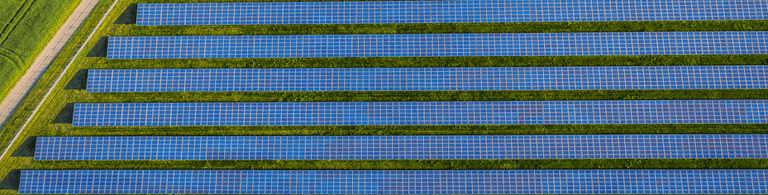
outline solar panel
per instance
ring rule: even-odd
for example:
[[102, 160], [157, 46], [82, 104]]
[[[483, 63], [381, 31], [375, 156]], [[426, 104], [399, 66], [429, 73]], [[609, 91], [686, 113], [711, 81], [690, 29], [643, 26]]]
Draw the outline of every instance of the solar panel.
[[768, 193], [768, 170], [761, 169], [751, 170], [737, 170], [721, 169], [719, 170], [22, 170], [19, 194], [234, 194], [761, 194]]
[[302, 69], [105, 69], [89, 69], [87, 92], [181, 92], [194, 91], [198, 92], [277, 91], [429, 91], [490, 90], [576, 90], [669, 89], [767, 89], [768, 66], [621, 66], [617, 67], [515, 67], [493, 68], [324, 68]]
[[300, 160], [429, 159], [631, 159], [752, 158], [768, 158], [768, 138], [765, 134], [755, 135], [713, 135], [534, 135], [512, 136], [269, 136], [265, 137], [255, 136], [225, 136], [191, 137], [187, 136], [167, 137], [38, 137], [35, 147], [35, 160]]
[[535, 101], [437, 102], [270, 102], [248, 103], [79, 103], [74, 106], [73, 126], [218, 126], [349, 125], [501, 125], [524, 124], [684, 124], [699, 123], [704, 124], [723, 123], [768, 123], [768, 115], [766, 111], [768, 100], [647, 100], [643, 101]]
[[697, 55], [720, 54], [768, 54], [766, 46], [768, 39], [763, 31], [736, 31], [732, 32], [625, 32], [603, 33], [560, 33], [500, 34], [400, 34], [378, 35], [305, 35], [231, 36], [175, 36], [153, 37], [109, 37], [107, 59], [181, 59], [204, 58], [309, 58], [332, 57], [427, 57], [450, 56], [547, 56], [602, 55]]
[[538, 0], [532, 1], [510, 0], [489, 1], [375, 1], [347, 2], [285, 2], [263, 3], [184, 3], [162, 4], [138, 4], [137, 17], [137, 26], [156, 25], [244, 25], [267, 24], [359, 24], [382, 23], [476, 23], [499, 22], [566, 22], [589, 21], [666, 21], [717, 20], [753, 20], [768, 19], [768, 5], [765, 1], [743, 0], [680, 0], [648, 1], [616, 0], [582, 0], [578, 1], [558, 0]]

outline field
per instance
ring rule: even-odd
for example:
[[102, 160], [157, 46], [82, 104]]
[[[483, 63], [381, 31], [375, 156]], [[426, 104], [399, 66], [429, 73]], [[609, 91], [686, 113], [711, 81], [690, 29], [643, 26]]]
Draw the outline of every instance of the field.
[[4, 98], [31, 65], [37, 56], [51, 39], [57, 31], [64, 23], [79, 3], [79, 0], [62, 1], [60, 0], [9, 0], [0, 2], [0, 40], [0, 99]]
[[[26, 128], [11, 148], [15, 155], [0, 160], [0, 175], [16, 174], [23, 169], [587, 169], [686, 169], [705, 168], [709, 169], [742, 168], [747, 169], [768, 168], [768, 159], [669, 160], [634, 159], [630, 160], [432, 160], [316, 161], [52, 161], [38, 162], [28, 153], [34, 136], [215, 135], [479, 135], [512, 134], [575, 134], [738, 133], [768, 133], [768, 124], [705, 125], [609, 125], [429, 126], [407, 126], [219, 127], [136, 127], [74, 128], [71, 124], [72, 103], [99, 102], [252, 102], [257, 101], [278, 102], [315, 101], [447, 101], [466, 100], [479, 101], [502, 100], [601, 100], [704, 99], [766, 99], [768, 90], [708, 90], [540, 91], [388, 92], [241, 92], [151, 93], [85, 93], [84, 79], [88, 69], [160, 68], [268, 68], [339, 67], [487, 67], [510, 66], [570, 66], [731, 65], [745, 65], [768, 64], [768, 55], [652, 56], [544, 57], [352, 58], [165, 60], [109, 60], [105, 58], [105, 37], [112, 36], [206, 35], [343, 34], [438, 33], [583, 32], [604, 32], [627, 31], [636, 32], [669, 31], [768, 31], [768, 21], [650, 22], [546, 23], [436, 24], [322, 25], [244, 26], [143, 27], [121, 22], [131, 17], [131, 9], [136, 3], [179, 2], [220, 2], [206, 1], [121, 0], [86, 47], [84, 54], [79, 57]], [[0, 146], [6, 146], [40, 99], [66, 64], [59, 61], [44, 75], [42, 80], [6, 127], [0, 141]], [[114, 0], [101, 1], [82, 29], [77, 32], [74, 43], [81, 43]], [[75, 47], [70, 44], [62, 55], [71, 57]], [[17, 190], [1, 190], [5, 194], [15, 194]]]

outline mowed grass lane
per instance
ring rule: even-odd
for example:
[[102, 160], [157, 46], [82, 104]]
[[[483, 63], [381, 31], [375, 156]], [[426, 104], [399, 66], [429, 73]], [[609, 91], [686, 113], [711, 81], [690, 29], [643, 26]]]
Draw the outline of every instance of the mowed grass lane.
[[[586, 57], [478, 57], [456, 58], [321, 58], [299, 59], [223, 59], [193, 60], [107, 60], [103, 57], [79, 57], [62, 82], [53, 91], [50, 98], [10, 150], [15, 152], [23, 142], [37, 136], [178, 135], [417, 135], [560, 134], [705, 133], [768, 133], [768, 124], [704, 125], [533, 125], [499, 126], [482, 125], [466, 126], [400, 126], [224, 127], [129, 127], [73, 128], [70, 123], [72, 103], [91, 102], [202, 102], [225, 101], [450, 101], [527, 100], [581, 100], [666, 99], [763, 99], [768, 90], [698, 90], [600, 91], [594, 90], [572, 91], [478, 91], [456, 92], [279, 92], [257, 93], [253, 92], [157, 93], [86, 93], [83, 87], [84, 73], [89, 69], [118, 68], [291, 68], [314, 67], [452, 67], [525, 66], [662, 65], [733, 65], [768, 64], [768, 55], [712, 56], [692, 55], [688, 56], [608, 56]], [[113, 24], [133, 3], [186, 2], [219, 2], [215, 1], [166, 1], [122, 0], [83, 52], [105, 50], [104, 45], [96, 46], [99, 38], [113, 36], [231, 35], [312, 34], [446, 33], [581, 32], [644, 31], [722, 31], [767, 30], [767, 21], [666, 22], [547, 23], [473, 24], [410, 24], [243, 26], [189, 26], [139, 27], [132, 24]], [[40, 161], [34, 161], [32, 157], [14, 156], [0, 161], [2, 175], [13, 169], [564, 169], [633, 168], [644, 169], [669, 168], [681, 169], [692, 168], [766, 168], [768, 161], [762, 159], [670, 160], [637, 159], [629, 160], [454, 160], [352, 161]], [[97, 10], [105, 10], [113, 1], [102, 1]], [[22, 123], [16, 122], [9, 125], [8, 130], [17, 129]], [[98, 20], [89, 20], [85, 25], [93, 27]], [[12, 194], [16, 191], [5, 190], [0, 192]]]

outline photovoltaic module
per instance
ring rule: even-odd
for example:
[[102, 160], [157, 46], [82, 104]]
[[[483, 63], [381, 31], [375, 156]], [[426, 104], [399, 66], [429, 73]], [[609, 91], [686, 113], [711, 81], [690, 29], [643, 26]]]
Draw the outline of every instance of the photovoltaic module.
[[687, 169], [689, 170], [25, 170], [21, 171], [20, 194], [763, 194], [768, 193], [768, 170], [757, 169], [743, 170], [725, 170], [721, 169], [703, 170]]
[[768, 89], [768, 66], [628, 66], [606, 67], [599, 67], [510, 67], [488, 68], [328, 68], [286, 69], [91, 69], [88, 74], [87, 92], [227, 92], [250, 91], [478, 91], [501, 90], [640, 90], [665, 89]]
[[340, 57], [440, 57], [463, 56], [583, 56], [606, 55], [704, 55], [727, 54], [768, 54], [768, 38], [764, 31], [735, 31], [731, 32], [621, 32], [599, 33], [520, 33], [498, 34], [399, 34], [359, 35], [270, 35], [248, 36], [181, 36], [141, 37], [109, 37], [107, 59], [187, 59], [210, 58], [317, 58]]
[[768, 158], [768, 136], [761, 134], [754, 135], [746, 134], [733, 135], [727, 134], [653, 135], [516, 135], [466, 136], [462, 135], [450, 136], [223, 136], [107, 137], [38, 137], [35, 147], [35, 160], [335, 160], [442, 159], [659, 159]]
[[73, 126], [284, 126], [307, 125], [494, 125], [537, 124], [735, 124], [768, 123], [768, 100], [653, 100], [631, 101], [604, 101], [489, 101], [467, 102], [446, 101], [442, 102], [280, 102], [216, 103], [79, 103], [74, 106]]
[[138, 4], [137, 17], [137, 26], [158, 25], [248, 25], [271, 24], [343, 24], [408, 23], [477, 23], [500, 22], [586, 22], [609, 21], [694, 21], [717, 20], [759, 20], [768, 18], [768, 5], [767, 1], [744, 0], [583, 0], [576, 1], [559, 0], [488, 0], [484, 1], [356, 1], [334, 2], [262, 2], [240, 3], [179, 3], [157, 4]]

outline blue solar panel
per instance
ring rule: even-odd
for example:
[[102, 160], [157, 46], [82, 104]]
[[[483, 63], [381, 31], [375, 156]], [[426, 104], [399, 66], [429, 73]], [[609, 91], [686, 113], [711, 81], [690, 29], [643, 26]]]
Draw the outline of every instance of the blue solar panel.
[[244, 91], [421, 91], [476, 90], [584, 90], [647, 89], [767, 89], [768, 66], [657, 66], [625, 67], [529, 67], [507, 68], [327, 68], [305, 69], [127, 69], [89, 70], [87, 92], [142, 92], [227, 91], [231, 92]]
[[523, 124], [681, 124], [702, 123], [706, 124], [719, 123], [768, 123], [767, 100], [648, 100], [646, 101], [511, 101], [489, 102], [276, 102], [254, 103], [85, 103], [75, 104], [73, 126], [222, 126], [287, 125], [466, 125], [493, 124], [500, 125]]
[[639, 32], [601, 33], [542, 33], [520, 34], [401, 34], [379, 35], [312, 35], [250, 36], [177, 36], [155, 37], [109, 37], [107, 59], [169, 59], [192, 58], [307, 58], [330, 57], [426, 57], [449, 56], [562, 56], [585, 55], [687, 55], [726, 54], [768, 54], [767, 44], [768, 40], [764, 31], [739, 31], [735, 32]]
[[185, 136], [173, 137], [38, 137], [36, 143], [35, 160], [283, 160], [402, 159], [613, 159], [652, 158], [768, 158], [768, 135], [726, 135], [548, 135], [514, 136], [279, 136], [257, 137], [252, 136], [228, 137], [189, 137]]
[[19, 193], [24, 194], [282, 194], [763, 194], [768, 193], [768, 170], [726, 170], [438, 170], [407, 170], [403, 171], [381, 170], [247, 170], [22, 170]]
[[266, 24], [355, 24], [378, 23], [454, 23], [507, 22], [564, 22], [587, 21], [640, 21], [713, 20], [751, 20], [768, 19], [768, 5], [767, 1], [743, 0], [666, 0], [662, 1], [610, 0], [581, 0], [577, 1], [567, 0], [508, 0], [486, 1], [375, 1], [353, 2], [286, 2], [264, 3], [186, 3], [164, 4], [138, 4], [137, 25], [243, 25]]

